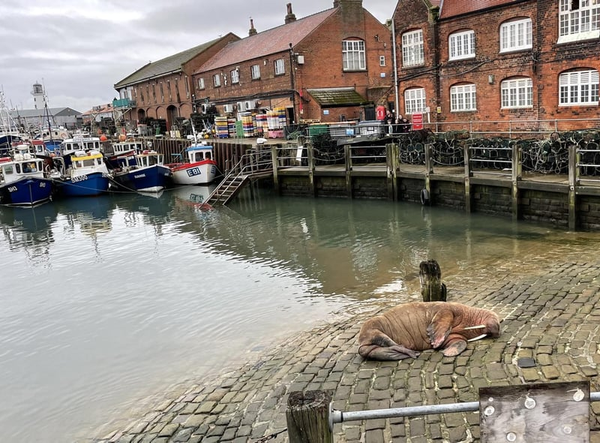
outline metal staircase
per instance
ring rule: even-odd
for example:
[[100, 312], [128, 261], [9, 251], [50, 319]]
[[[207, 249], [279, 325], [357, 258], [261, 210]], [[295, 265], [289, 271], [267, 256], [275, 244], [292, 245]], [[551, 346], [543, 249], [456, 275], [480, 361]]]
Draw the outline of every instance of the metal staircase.
[[225, 205], [236, 196], [245, 185], [253, 180], [270, 176], [272, 176], [273, 170], [272, 158], [270, 151], [253, 150], [243, 155], [238, 163], [232, 168], [221, 182], [208, 197], [204, 203], [212, 206]]

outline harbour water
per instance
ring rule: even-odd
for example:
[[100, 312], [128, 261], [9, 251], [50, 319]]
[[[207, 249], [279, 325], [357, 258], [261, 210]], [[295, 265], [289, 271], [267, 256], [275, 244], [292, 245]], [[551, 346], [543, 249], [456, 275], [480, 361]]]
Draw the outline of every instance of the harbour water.
[[281, 198], [261, 189], [246, 193], [228, 207], [208, 210], [200, 204], [210, 191], [205, 187], [187, 187], [165, 192], [158, 197], [127, 194], [52, 202], [31, 210], [0, 208], [0, 265], [3, 270], [0, 313], [0, 442], [57, 442], [90, 441], [140, 415], [154, 403], [176, 394], [181, 387], [195, 384], [233, 368], [293, 334], [364, 307], [419, 299], [418, 265], [431, 257], [439, 262], [451, 297], [454, 291], [476, 290], [477, 281], [488, 281], [501, 275], [535, 273], [551, 262], [583, 259], [599, 250], [600, 234], [576, 233], [512, 220], [397, 202], [320, 199]]

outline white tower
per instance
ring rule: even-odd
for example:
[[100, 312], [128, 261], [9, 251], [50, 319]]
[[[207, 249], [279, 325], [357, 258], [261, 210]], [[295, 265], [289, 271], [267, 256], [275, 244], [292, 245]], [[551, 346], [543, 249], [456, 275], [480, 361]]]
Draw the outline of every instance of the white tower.
[[45, 96], [44, 92], [43, 87], [42, 85], [36, 82], [33, 86], [33, 89], [31, 93], [34, 99], [34, 105], [35, 109], [43, 109], [45, 106]]

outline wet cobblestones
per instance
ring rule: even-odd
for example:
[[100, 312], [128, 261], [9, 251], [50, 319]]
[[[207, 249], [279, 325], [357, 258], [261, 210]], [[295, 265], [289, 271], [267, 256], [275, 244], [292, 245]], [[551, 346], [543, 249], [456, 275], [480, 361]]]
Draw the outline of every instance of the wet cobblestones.
[[[286, 428], [285, 413], [289, 392], [299, 390], [326, 390], [331, 392], [335, 408], [344, 411], [477, 401], [479, 387], [543, 382], [589, 380], [593, 392], [599, 391], [598, 375], [600, 332], [600, 263], [562, 263], [539, 273], [516, 278], [508, 275], [496, 281], [479, 281], [476, 289], [451, 292], [450, 300], [496, 311], [503, 320], [500, 339], [474, 342], [459, 357], [447, 358], [437, 351], [425, 351], [418, 358], [394, 362], [364, 361], [357, 353], [356, 338], [362, 321], [376, 312], [367, 312], [308, 331], [266, 352], [261, 358], [217, 379], [192, 387], [177, 399], [163, 404], [123, 429], [93, 441], [99, 443], [254, 442]], [[336, 424], [335, 442], [465, 442], [480, 441], [479, 417], [477, 413], [455, 413], [451, 414]], [[589, 414], [593, 442], [598, 442], [600, 404], [592, 403]], [[534, 367], [519, 367], [518, 360], [525, 357], [533, 359]], [[269, 441], [287, 442], [287, 433], [283, 432]]]

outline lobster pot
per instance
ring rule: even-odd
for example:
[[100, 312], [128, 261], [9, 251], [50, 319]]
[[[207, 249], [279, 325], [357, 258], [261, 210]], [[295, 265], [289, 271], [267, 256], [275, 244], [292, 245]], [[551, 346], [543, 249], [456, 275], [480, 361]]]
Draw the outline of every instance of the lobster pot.
[[280, 108], [275, 108], [276, 113], [277, 111], [278, 123], [279, 124], [278, 128], [284, 128], [286, 125], [286, 119], [287, 121], [286, 114], [286, 109], [282, 107]]
[[237, 134], [236, 123], [236, 119], [234, 118], [228, 118], [227, 121], [228, 131], [229, 137], [235, 138]]
[[255, 117], [255, 124], [256, 132], [260, 135], [264, 135], [267, 131], [268, 133], [267, 115], [265, 114], [257, 114]]
[[218, 138], [227, 138], [229, 135], [228, 128], [228, 124], [227, 117], [215, 117], [215, 124]]
[[252, 137], [253, 137], [254, 133], [254, 124], [253, 122], [251, 113], [247, 112], [245, 112], [241, 114], [241, 118], [243, 129], [243, 136], [247, 138]]

